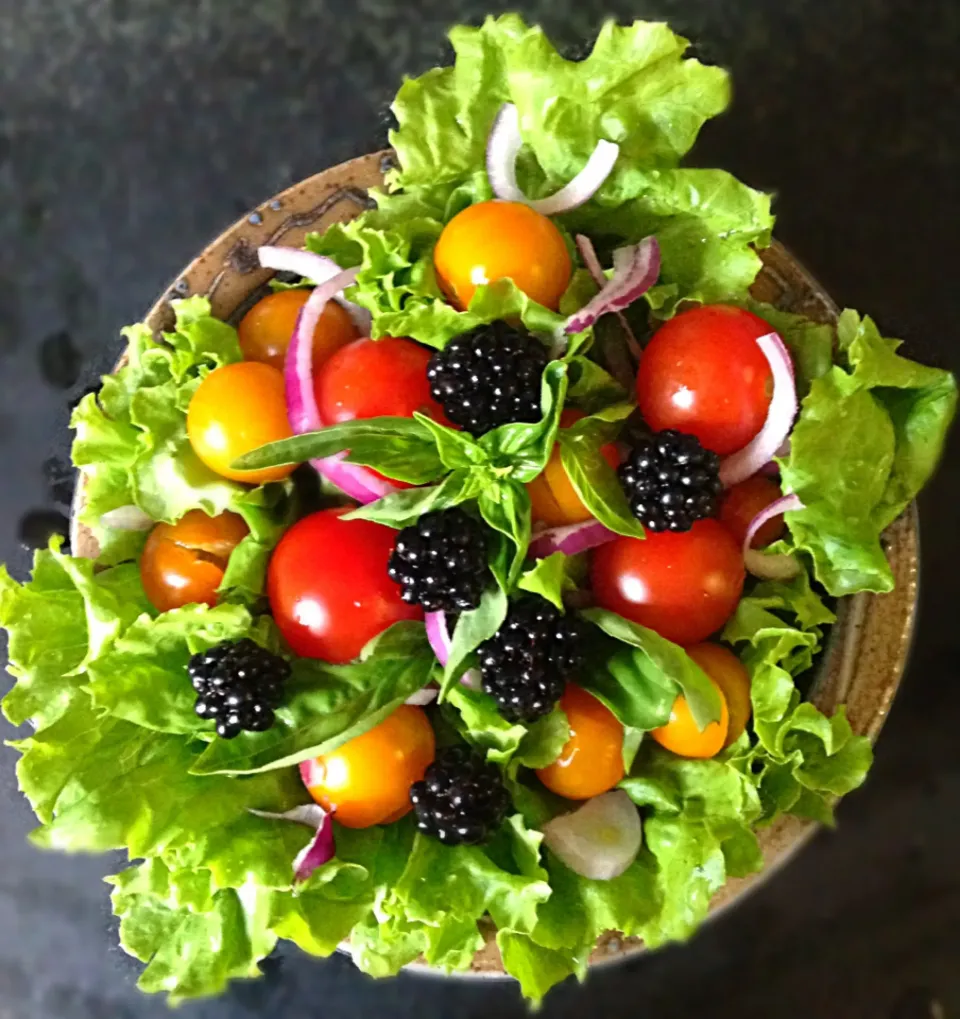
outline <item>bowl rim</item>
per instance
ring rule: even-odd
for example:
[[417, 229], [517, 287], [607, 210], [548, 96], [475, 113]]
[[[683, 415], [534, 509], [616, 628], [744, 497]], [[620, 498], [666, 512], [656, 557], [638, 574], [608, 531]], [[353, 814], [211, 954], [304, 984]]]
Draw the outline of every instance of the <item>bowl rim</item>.
[[[144, 320], [155, 334], [173, 323], [172, 300], [200, 293], [210, 298], [217, 316], [232, 322], [275, 273], [260, 268], [255, 252], [260, 245], [282, 243], [300, 246], [307, 231], [351, 218], [372, 205], [368, 190], [382, 183], [392, 152], [385, 149], [341, 163], [296, 183], [262, 203], [227, 227], [179, 272], [150, 308]], [[890, 595], [860, 594], [838, 600], [838, 620], [832, 629], [808, 697], [827, 711], [846, 701], [854, 730], [876, 741], [901, 682], [914, 637], [919, 593], [919, 523], [915, 502], [884, 534], [897, 585]], [[757, 283], [769, 292], [761, 298], [777, 305], [792, 293], [791, 310], [801, 310], [819, 321], [834, 322], [840, 312], [823, 287], [784, 246], [774, 239], [760, 254], [765, 264]], [[810, 841], [820, 827], [816, 822], [787, 816], [760, 833], [765, 868], [750, 877], [729, 879], [715, 895], [705, 923], [716, 918], [781, 869]], [[590, 960], [591, 966], [605, 966], [632, 958], [645, 950], [638, 940], [610, 932], [601, 936]], [[70, 537], [76, 555], [96, 556], [96, 542], [77, 517], [83, 502], [84, 478], [81, 472], [70, 514]], [[477, 955], [473, 970], [454, 976], [512, 979], [504, 971], [490, 939]], [[855, 716], [850, 702], [868, 678], [876, 695], [857, 705]], [[408, 967], [419, 972], [447, 976], [444, 972], [418, 962]], [[113, 370], [125, 363], [123, 351]]]

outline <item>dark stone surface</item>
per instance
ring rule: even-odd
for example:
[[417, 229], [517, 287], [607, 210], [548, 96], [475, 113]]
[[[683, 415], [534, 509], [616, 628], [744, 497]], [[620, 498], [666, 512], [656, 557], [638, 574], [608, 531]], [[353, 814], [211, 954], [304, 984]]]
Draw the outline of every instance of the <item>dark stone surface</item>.
[[[595, 27], [604, 13], [667, 18], [697, 41], [702, 56], [732, 67], [738, 92], [732, 112], [705, 130], [697, 160], [724, 165], [756, 185], [778, 189], [779, 234], [843, 303], [868, 310], [920, 358], [957, 368], [955, 276], [960, 152], [959, 9], [954, 0], [632, 0], [532, 0], [514, 5], [484, 0], [355, 0], [251, 0], [243, 5], [209, 0], [4, 0], [0, 9], [0, 556], [22, 573], [27, 555], [18, 544], [19, 520], [31, 510], [59, 511], [70, 490], [53, 458], [65, 456], [67, 406], [117, 354], [120, 326], [136, 319], [193, 253], [247, 208], [302, 176], [378, 145], [384, 106], [404, 71], [417, 72], [443, 56], [442, 31], [450, 22], [517, 5], [569, 43]], [[710, 925], [693, 942], [590, 977], [583, 989], [567, 985], [550, 994], [543, 1015], [805, 1017], [912, 1017], [960, 1014], [960, 766], [955, 724], [960, 711], [956, 510], [960, 487], [957, 441], [923, 503], [923, 608], [916, 649], [868, 785], [843, 805], [838, 833], [826, 833], [742, 906]], [[135, 992], [137, 966], [119, 952], [102, 877], [112, 860], [42, 855], [24, 842], [32, 817], [15, 790], [13, 750], [0, 749], [0, 1019], [136, 1019], [167, 1016], [165, 1004]], [[288, 951], [268, 962], [265, 982], [237, 987], [222, 1001], [185, 1007], [184, 1019], [261, 1015], [513, 1017], [525, 1014], [514, 987], [410, 976], [375, 984], [338, 957], [322, 964]]]

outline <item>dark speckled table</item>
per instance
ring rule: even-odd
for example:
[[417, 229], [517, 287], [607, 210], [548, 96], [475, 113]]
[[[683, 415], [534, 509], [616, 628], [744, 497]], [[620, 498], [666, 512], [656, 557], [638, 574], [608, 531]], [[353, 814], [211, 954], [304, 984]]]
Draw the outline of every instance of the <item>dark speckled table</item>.
[[[779, 235], [844, 303], [871, 311], [889, 333], [906, 337], [915, 356], [957, 368], [956, 231], [960, 182], [960, 9], [954, 0], [618, 0], [538, 0], [512, 5], [486, 0], [245, 0], [0, 0], [0, 558], [22, 573], [28, 557], [19, 540], [57, 525], [71, 487], [63, 468], [68, 404], [115, 358], [120, 326], [137, 318], [183, 262], [246, 208], [304, 175], [380, 144], [382, 111], [402, 72], [418, 72], [444, 56], [442, 31], [450, 22], [517, 5], [569, 42], [592, 30], [604, 15], [666, 17], [697, 41], [702, 57], [732, 67], [738, 91], [732, 112], [706, 129], [696, 158], [726, 166], [756, 185], [778, 190]], [[956, 502], [960, 495], [960, 458], [956, 441], [923, 503], [923, 608], [915, 652], [867, 787], [843, 804], [838, 833], [826, 833], [741, 907], [712, 924], [690, 943], [591, 976], [584, 987], [563, 986], [549, 996], [543, 1015], [799, 1017], [873, 1019], [960, 1015], [960, 752], [956, 732], [960, 709]], [[23, 842], [32, 818], [15, 791], [13, 750], [0, 750], [0, 1019], [135, 1019], [166, 1016], [166, 1005], [135, 992], [136, 965], [119, 952], [102, 877], [112, 860], [41, 855]], [[234, 989], [224, 1000], [183, 1008], [184, 1019], [268, 1015], [513, 1017], [525, 1013], [513, 986], [409, 976], [374, 984], [338, 957], [322, 964], [288, 951], [268, 961], [266, 981]]]

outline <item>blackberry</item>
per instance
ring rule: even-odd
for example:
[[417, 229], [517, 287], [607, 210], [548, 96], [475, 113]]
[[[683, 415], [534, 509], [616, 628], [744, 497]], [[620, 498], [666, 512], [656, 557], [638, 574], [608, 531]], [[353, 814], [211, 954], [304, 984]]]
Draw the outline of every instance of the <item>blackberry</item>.
[[418, 830], [448, 845], [474, 845], [484, 842], [499, 827], [511, 806], [511, 799], [501, 780], [499, 769], [466, 746], [457, 746], [441, 750], [433, 764], [428, 767], [423, 780], [413, 784], [410, 791], [410, 798], [415, 810]]
[[248, 637], [237, 641], [224, 641], [205, 651], [193, 655], [188, 665], [188, 672], [198, 696], [195, 708], [197, 716], [215, 721], [217, 734], [224, 739], [233, 739], [243, 730], [259, 732], [269, 729], [275, 721], [274, 710], [281, 703], [283, 686], [291, 671], [289, 663], [261, 647]]
[[537, 596], [528, 596], [514, 603], [505, 621], [495, 635], [478, 648], [483, 689], [495, 699], [502, 716], [511, 721], [530, 722], [549, 713], [561, 696], [567, 677], [578, 669], [582, 661], [583, 626], [577, 619], [563, 616], [552, 604]]
[[620, 481], [635, 516], [651, 531], [688, 531], [695, 521], [714, 514], [722, 487], [719, 478], [719, 457], [714, 453], [704, 449], [696, 437], [673, 430], [664, 430], [639, 443], [618, 470]]
[[443, 350], [432, 354], [427, 373], [433, 397], [440, 403], [449, 419], [475, 436], [481, 435], [500, 425], [512, 422], [538, 422], [541, 417], [541, 377], [549, 359], [546, 349], [536, 338], [518, 331], [500, 320], [455, 337]]
[[426, 611], [464, 612], [477, 607], [490, 574], [486, 554], [486, 541], [483, 527], [474, 519], [458, 508], [425, 514], [416, 524], [401, 530], [388, 563], [388, 576], [403, 587], [402, 597], [405, 602], [422, 605]]

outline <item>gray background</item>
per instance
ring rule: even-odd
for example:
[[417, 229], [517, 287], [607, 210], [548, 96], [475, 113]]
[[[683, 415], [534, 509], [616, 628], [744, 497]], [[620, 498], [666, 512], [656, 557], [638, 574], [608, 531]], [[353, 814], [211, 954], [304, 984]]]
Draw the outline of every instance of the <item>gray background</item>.
[[[382, 144], [383, 110], [403, 71], [419, 72], [444, 57], [443, 30], [452, 22], [518, 6], [566, 43], [593, 32], [603, 15], [664, 17], [697, 40], [702, 58], [732, 67], [737, 88], [733, 111], [705, 130], [696, 161], [726, 166], [757, 186], [778, 190], [779, 235], [843, 303], [870, 311], [890, 334], [905, 336], [915, 357], [956, 368], [956, 231], [960, 174], [960, 10], [954, 0], [650, 0], [601, 4], [563, 0], [507, 4], [461, 0], [323, 2], [319, 0], [0, 0], [0, 557], [21, 575], [28, 558], [20, 540], [57, 526], [71, 487], [65, 465], [67, 406], [117, 354], [119, 326], [136, 319], [193, 253], [243, 211], [304, 175]], [[955, 509], [960, 461], [955, 443], [923, 503], [923, 616], [909, 674], [881, 742], [873, 778], [840, 809], [840, 831], [821, 834], [801, 858], [683, 948], [675, 948], [551, 992], [543, 1015], [882, 1017], [960, 1015], [960, 785], [958, 652]], [[41, 855], [23, 842], [33, 819], [15, 791], [13, 750], [0, 747], [0, 1019], [121, 1019], [165, 1016], [167, 1007], [134, 991], [137, 966], [119, 952], [102, 876], [114, 861]], [[513, 987], [408, 976], [376, 984], [338, 958], [322, 963], [285, 951], [266, 963], [267, 980], [233, 989], [223, 1001], [184, 1007], [184, 1019], [258, 1015], [513, 1017], [525, 1012]]]

